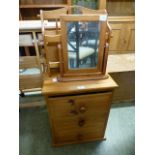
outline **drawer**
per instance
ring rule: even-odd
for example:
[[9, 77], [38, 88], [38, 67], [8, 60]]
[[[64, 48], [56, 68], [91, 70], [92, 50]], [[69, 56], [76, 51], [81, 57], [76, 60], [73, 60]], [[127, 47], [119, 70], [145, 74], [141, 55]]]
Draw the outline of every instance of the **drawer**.
[[102, 139], [104, 135], [103, 129], [104, 131], [103, 127], [101, 128], [96, 127], [94, 126], [95, 127], [90, 127], [77, 129], [69, 130], [62, 130], [61, 132], [57, 130], [55, 130], [55, 143], [59, 144], [66, 143], [71, 143], [85, 141], [100, 139]]
[[80, 116], [68, 118], [63, 119], [63, 118], [59, 119], [55, 118], [53, 121], [56, 131], [62, 132], [63, 131], [68, 131], [77, 130], [85, 128], [90, 128], [95, 126], [95, 127], [99, 128], [103, 128], [104, 124], [104, 123], [106, 119], [107, 114], [106, 114], [101, 117], [96, 117], [95, 115], [85, 116]]
[[112, 93], [110, 92], [106, 92], [108, 93], [103, 93], [86, 95], [82, 95], [65, 97], [49, 98], [48, 101], [48, 106], [49, 110], [52, 114], [55, 119], [63, 119], [63, 120], [83, 115], [88, 116], [94, 116], [98, 117], [102, 116], [106, 113], [107, 113], [109, 108], [109, 104], [111, 100]]
[[33, 46], [33, 42], [32, 35], [30, 34], [20, 34], [19, 37], [19, 46]]

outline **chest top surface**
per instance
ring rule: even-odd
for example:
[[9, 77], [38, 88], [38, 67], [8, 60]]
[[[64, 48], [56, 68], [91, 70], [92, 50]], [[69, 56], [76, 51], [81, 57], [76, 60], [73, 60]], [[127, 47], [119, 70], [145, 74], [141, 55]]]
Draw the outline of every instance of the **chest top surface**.
[[56, 74], [51, 77], [45, 77], [43, 84], [43, 86], [42, 91], [43, 95], [49, 95], [53, 96], [58, 95], [65, 95], [74, 94], [83, 93], [96, 92], [112, 90], [117, 87], [118, 87], [117, 83], [112, 79], [110, 75], [109, 74], [107, 79], [93, 80], [76, 81], [66, 82], [60, 82], [57, 80], [57, 76]]

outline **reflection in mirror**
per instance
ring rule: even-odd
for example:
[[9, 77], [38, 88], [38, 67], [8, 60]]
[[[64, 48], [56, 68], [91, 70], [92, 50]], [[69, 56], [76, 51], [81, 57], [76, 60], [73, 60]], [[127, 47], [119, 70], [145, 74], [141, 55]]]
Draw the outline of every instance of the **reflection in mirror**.
[[99, 31], [100, 25], [99, 27], [99, 22], [94, 22], [90, 21], [92, 22], [68, 22], [67, 25], [67, 36], [68, 44], [67, 48], [68, 54], [68, 61], [69, 59], [68, 65], [70, 69], [87, 68], [94, 68], [97, 66], [98, 60], [98, 55], [99, 37]]

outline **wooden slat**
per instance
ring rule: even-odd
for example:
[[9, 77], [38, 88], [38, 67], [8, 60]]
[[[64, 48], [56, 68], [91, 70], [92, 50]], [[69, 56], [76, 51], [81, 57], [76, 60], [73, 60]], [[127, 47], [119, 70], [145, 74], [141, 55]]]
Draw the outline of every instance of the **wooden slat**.
[[48, 4], [27, 4], [25, 5], [21, 5], [18, 7], [23, 8], [58, 8], [67, 7], [67, 5], [63, 4], [50, 4], [52, 5]]
[[60, 43], [61, 41], [61, 35], [46, 35], [44, 36], [45, 42], [46, 44], [55, 43]]
[[59, 68], [60, 62], [49, 62], [49, 67], [52, 68]]
[[72, 0], [67, 0], [68, 7], [69, 6], [73, 5], [72, 4]]
[[22, 56], [24, 57], [20, 57], [19, 60], [19, 67], [20, 69], [35, 68], [39, 68], [39, 64], [36, 56]]
[[61, 31], [59, 29], [58, 31], [54, 30], [44, 30], [44, 35], [54, 35], [58, 34], [56, 35], [60, 34]]
[[26, 89], [21, 91], [25, 93], [26, 92], [32, 92], [41, 91], [43, 89], [39, 88], [33, 88], [29, 89]]
[[101, 9], [105, 9], [106, 7], [106, 0], [99, 0], [99, 4], [98, 8]]
[[22, 103], [19, 104], [19, 108], [23, 109], [24, 108], [29, 108], [36, 107], [45, 106], [45, 103], [42, 101], [36, 101], [36, 102]]
[[67, 12], [67, 8], [62, 8], [64, 9], [60, 9], [49, 11], [42, 11], [42, 15], [44, 20], [57, 19], [59, 19], [61, 14], [66, 14]]
[[133, 16], [109, 16], [108, 19], [109, 22], [120, 22], [118, 23], [123, 22], [134, 22], [135, 21], [135, 17]]
[[92, 14], [90, 13], [95, 14], [103, 14], [107, 13], [105, 9], [99, 10], [94, 10], [83, 7], [80, 8], [83, 14]]
[[19, 80], [19, 89], [21, 90], [35, 88], [41, 88], [42, 86], [42, 79], [41, 74], [36, 74], [32, 75], [20, 75]]
[[39, 47], [38, 47], [36, 33], [34, 32], [32, 32], [33, 37], [34, 41], [34, 45], [36, 54], [37, 60], [39, 63], [38, 67], [39, 65], [40, 68], [41, 73], [42, 71], [42, 66], [41, 68], [40, 58]]

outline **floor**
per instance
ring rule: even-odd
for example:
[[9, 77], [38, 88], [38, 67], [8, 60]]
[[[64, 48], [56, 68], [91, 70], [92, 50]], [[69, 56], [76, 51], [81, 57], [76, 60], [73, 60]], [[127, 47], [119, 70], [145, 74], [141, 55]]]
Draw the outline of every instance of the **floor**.
[[[135, 110], [134, 103], [121, 103], [113, 105], [111, 109], [107, 127], [106, 131], [106, 135], [107, 141], [99, 141], [80, 144], [68, 145], [59, 148], [55, 148], [51, 146], [51, 136], [47, 112], [46, 107], [42, 107], [27, 109], [20, 109], [20, 119], [19, 117], [20, 124], [20, 129], [19, 138], [20, 142], [19, 149], [19, 154], [22, 155], [134, 155], [135, 153], [135, 119], [134, 121], [135, 115]], [[26, 97], [28, 101], [29, 97]], [[40, 98], [40, 96], [37, 97]]]

